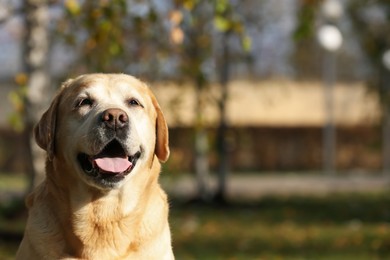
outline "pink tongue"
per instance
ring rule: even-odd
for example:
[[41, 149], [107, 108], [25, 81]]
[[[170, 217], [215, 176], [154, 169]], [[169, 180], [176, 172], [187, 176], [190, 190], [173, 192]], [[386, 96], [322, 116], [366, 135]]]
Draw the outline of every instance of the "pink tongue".
[[132, 163], [126, 158], [114, 157], [116, 158], [103, 157], [105, 158], [101, 158], [95, 159], [95, 162], [99, 168], [105, 172], [110, 173], [119, 173], [124, 172], [132, 166]]

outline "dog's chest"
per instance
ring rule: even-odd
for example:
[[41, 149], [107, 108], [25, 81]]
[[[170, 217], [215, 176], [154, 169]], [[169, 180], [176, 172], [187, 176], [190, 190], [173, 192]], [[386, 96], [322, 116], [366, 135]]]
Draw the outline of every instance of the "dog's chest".
[[75, 229], [75, 235], [79, 238], [82, 245], [81, 257], [88, 259], [113, 259], [111, 258], [119, 259], [127, 255], [132, 251], [137, 251], [136, 235], [134, 231], [126, 229], [126, 223], [118, 222], [113, 222], [95, 223], [91, 222], [86, 225], [84, 224]]
[[120, 258], [125, 255], [134, 250], [137, 250], [137, 243], [136, 243], [138, 235], [137, 226], [133, 218], [127, 217], [123, 217], [116, 208], [111, 208], [107, 205], [96, 203], [81, 208], [74, 214], [73, 225], [73, 230], [76, 237], [80, 240], [82, 250], [81, 255], [88, 259], [105, 259], [104, 256], [111, 259], [114, 258]]

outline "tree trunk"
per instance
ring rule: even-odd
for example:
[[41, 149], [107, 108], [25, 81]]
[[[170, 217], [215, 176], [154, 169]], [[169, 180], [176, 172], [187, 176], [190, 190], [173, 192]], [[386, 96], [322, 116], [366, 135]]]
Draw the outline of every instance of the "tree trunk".
[[382, 110], [383, 114], [382, 123], [382, 166], [383, 174], [387, 177], [390, 173], [390, 83], [389, 85], [390, 79], [390, 74], [388, 70], [382, 65], [379, 71], [379, 86], [382, 91]]
[[47, 0], [24, 0], [25, 16], [25, 34], [23, 44], [23, 69], [28, 78], [27, 87], [27, 93], [25, 99], [25, 129], [24, 133], [25, 143], [29, 152], [27, 173], [29, 177], [30, 185], [30, 189], [38, 185], [44, 178], [45, 156], [45, 152], [37, 146], [32, 135], [32, 131], [34, 126], [38, 121], [44, 110], [47, 106], [51, 95], [50, 83], [48, 71], [48, 57], [49, 49], [48, 26], [49, 19]]
[[336, 173], [336, 132], [334, 110], [334, 87], [336, 79], [336, 64], [336, 54], [330, 50], [325, 53], [323, 71], [324, 69], [324, 80], [325, 84], [324, 88], [325, 104], [324, 108], [325, 114], [325, 125], [323, 131], [323, 169], [326, 174], [330, 175]]
[[390, 108], [388, 103], [387, 103], [383, 105], [383, 120], [382, 135], [383, 133], [382, 143], [383, 143], [382, 147], [383, 168], [383, 172], [385, 176], [389, 175], [390, 169]]
[[215, 201], [222, 203], [226, 203], [227, 178], [229, 170], [228, 150], [228, 146], [226, 138], [227, 126], [226, 109], [226, 105], [228, 98], [228, 85], [230, 68], [229, 65], [229, 48], [228, 44], [229, 36], [229, 32], [224, 32], [222, 39], [222, 55], [220, 61], [220, 77], [221, 97], [219, 101], [219, 108], [220, 120], [218, 129], [217, 134], [217, 141], [218, 163], [218, 183], [217, 190], [215, 196]]
[[204, 125], [203, 119], [202, 104], [203, 96], [202, 98], [203, 90], [202, 83], [197, 82], [196, 105], [196, 114], [195, 137], [195, 172], [197, 181], [198, 189], [198, 196], [196, 199], [203, 201], [209, 201], [211, 196], [209, 186], [209, 163], [208, 156], [209, 144], [208, 139], [207, 132]]

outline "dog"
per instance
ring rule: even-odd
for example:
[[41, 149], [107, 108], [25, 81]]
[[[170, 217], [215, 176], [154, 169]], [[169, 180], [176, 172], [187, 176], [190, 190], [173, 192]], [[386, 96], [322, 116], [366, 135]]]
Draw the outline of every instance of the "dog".
[[64, 83], [48, 109], [43, 115], [34, 130], [35, 139], [38, 145], [47, 152], [46, 167], [46, 179], [25, 199], [29, 213], [25, 231], [15, 259], [175, 259], [172, 251], [170, 230], [168, 222], [168, 207], [167, 196], [158, 183], [161, 166], [160, 162], [164, 162], [169, 158], [168, 129], [164, 116], [155, 97], [145, 83], [131, 76], [123, 74], [88, 74], [69, 80]]

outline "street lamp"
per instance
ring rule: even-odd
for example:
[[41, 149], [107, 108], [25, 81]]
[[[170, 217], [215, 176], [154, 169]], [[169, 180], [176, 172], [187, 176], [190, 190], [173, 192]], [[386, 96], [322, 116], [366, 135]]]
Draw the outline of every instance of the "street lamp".
[[382, 57], [382, 61], [385, 68], [390, 71], [390, 49], [386, 51], [385, 51]]
[[333, 25], [324, 25], [319, 28], [318, 35], [318, 39], [321, 45], [326, 51], [330, 52], [334, 52], [338, 50], [341, 47], [342, 43], [342, 37], [341, 33], [337, 27]]
[[340, 18], [343, 12], [342, 4], [336, 0], [326, 0], [322, 7], [322, 13], [326, 22], [318, 29], [317, 38], [321, 46], [325, 50], [325, 54], [323, 67], [324, 85], [324, 98], [326, 119], [323, 131], [323, 168], [325, 172], [329, 174], [334, 173], [335, 169], [336, 147], [335, 122], [334, 121], [334, 103], [333, 92], [336, 76], [336, 53], [342, 45], [343, 39], [340, 31], [335, 24]]
[[[383, 113], [384, 113], [383, 118], [383, 126], [382, 133], [383, 147], [382, 154], [383, 166], [382, 164], [384, 174], [388, 174], [388, 173], [390, 169], [390, 114], [388, 100], [389, 91], [388, 86], [383, 86], [383, 87], [385, 91], [385, 97]], [[390, 49], [389, 49], [383, 53], [382, 57], [382, 61], [384, 69], [382, 73], [382, 77], [385, 78], [385, 79], [382, 84], [387, 84], [386, 78], [387, 78], [390, 72]]]

